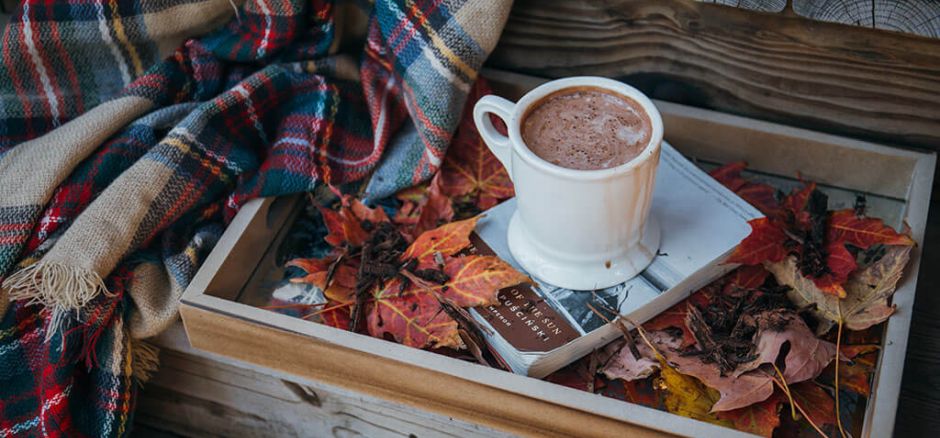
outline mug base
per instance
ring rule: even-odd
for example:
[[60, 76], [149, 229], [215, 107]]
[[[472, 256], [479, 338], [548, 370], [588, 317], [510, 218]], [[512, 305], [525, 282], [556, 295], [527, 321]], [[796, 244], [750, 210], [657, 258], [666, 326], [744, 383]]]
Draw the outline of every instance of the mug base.
[[508, 246], [513, 257], [527, 273], [548, 284], [573, 290], [590, 290], [606, 288], [622, 283], [633, 278], [645, 269], [656, 255], [660, 245], [660, 230], [658, 223], [652, 215], [648, 219], [640, 241], [632, 247], [615, 256], [601, 259], [572, 261], [554, 257], [539, 250], [533, 245], [516, 212], [511, 218], [508, 230]]

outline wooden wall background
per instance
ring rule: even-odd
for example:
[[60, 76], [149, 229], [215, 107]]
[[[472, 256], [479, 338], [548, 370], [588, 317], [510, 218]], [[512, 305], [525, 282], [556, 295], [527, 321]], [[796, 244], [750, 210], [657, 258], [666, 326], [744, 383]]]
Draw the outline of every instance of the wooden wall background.
[[[940, 150], [940, 44], [934, 39], [909, 34], [817, 21], [797, 15], [789, 4], [782, 12], [772, 14], [687, 0], [517, 0], [497, 48], [488, 62], [490, 67], [548, 77], [588, 74], [615, 77], [637, 86], [652, 97], [889, 144]], [[849, 0], [829, 0], [835, 4]]]
[[[655, 98], [897, 146], [940, 151], [940, 29], [940, 0], [516, 0], [502, 37], [487, 66], [546, 78], [586, 74], [614, 77], [637, 87]], [[936, 178], [931, 209], [896, 424], [895, 436], [937, 436], [940, 422], [940, 178]]]

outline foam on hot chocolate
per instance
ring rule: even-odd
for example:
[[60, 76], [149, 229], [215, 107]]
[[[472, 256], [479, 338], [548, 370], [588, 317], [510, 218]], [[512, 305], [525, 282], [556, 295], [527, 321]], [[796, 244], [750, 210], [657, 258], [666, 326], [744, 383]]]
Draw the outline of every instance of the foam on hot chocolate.
[[650, 118], [638, 103], [633, 100], [599, 88], [583, 87], [562, 90], [545, 97], [534, 105], [524, 117], [521, 128], [523, 140], [529, 149], [543, 159], [560, 166], [580, 170], [595, 170], [615, 167], [630, 161], [641, 153], [649, 143], [652, 131]]

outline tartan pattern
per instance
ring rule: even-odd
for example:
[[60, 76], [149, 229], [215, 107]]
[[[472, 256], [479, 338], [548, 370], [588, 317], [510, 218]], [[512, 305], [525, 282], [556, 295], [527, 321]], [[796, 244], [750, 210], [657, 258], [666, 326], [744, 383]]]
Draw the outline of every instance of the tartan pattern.
[[[138, 386], [131, 321], [140, 316], [135, 285], [146, 284], [141, 266], [154, 266], [169, 279], [168, 291], [152, 292], [179, 295], [240, 205], [252, 198], [308, 191], [324, 181], [340, 184], [372, 176], [369, 192], [378, 198], [426, 178], [437, 169], [459, 120], [460, 109], [492, 44], [475, 41], [464, 28], [473, 21], [455, 19], [469, 1], [409, 0], [358, 2], [361, 7], [371, 7], [366, 46], [356, 69], [350, 56], [335, 53], [334, 1], [247, 0], [236, 17], [208, 35], [187, 40], [163, 59], [151, 18], [185, 2], [131, 0], [42, 2], [31, 0], [20, 5], [3, 35], [0, 65], [0, 159], [15, 163], [1, 171], [29, 171], [15, 167], [16, 146], [47, 133], [92, 108], [123, 96], [139, 96], [154, 104], [147, 114], [122, 127], [76, 166], [43, 204], [0, 207], [0, 278], [41, 259], [68, 235], [94, 236], [97, 230], [72, 225], [111, 195], [121, 180], [151, 181], [152, 200], [127, 199], [127, 209], [144, 211], [117, 266], [108, 269], [107, 285], [113, 296], [99, 295], [45, 343], [50, 316], [38, 307], [15, 301], [0, 319], [0, 436], [127, 436]], [[205, 11], [220, 17], [230, 5], [217, 1]], [[492, 0], [504, 16], [509, 4], [502, 0]], [[214, 3], [209, 0], [189, 0], [186, 4]]]

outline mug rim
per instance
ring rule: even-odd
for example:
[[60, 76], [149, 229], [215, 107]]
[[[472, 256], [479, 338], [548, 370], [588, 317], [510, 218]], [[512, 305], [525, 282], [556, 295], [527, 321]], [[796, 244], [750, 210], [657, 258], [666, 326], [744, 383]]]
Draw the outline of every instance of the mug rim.
[[[587, 180], [605, 179], [629, 173], [642, 164], [658, 155], [662, 143], [664, 130], [661, 115], [656, 107], [648, 97], [636, 88], [622, 82], [603, 77], [591, 76], [577, 76], [549, 81], [531, 90], [517, 101], [507, 124], [511, 147], [528, 163], [552, 174], [570, 179]], [[594, 87], [603, 89], [631, 99], [637, 102], [650, 118], [652, 130], [649, 142], [637, 156], [626, 162], [617, 166], [603, 169], [571, 169], [550, 162], [533, 153], [521, 137], [521, 123], [523, 117], [534, 103], [549, 95], [567, 88], [576, 88], [578, 87]]]

